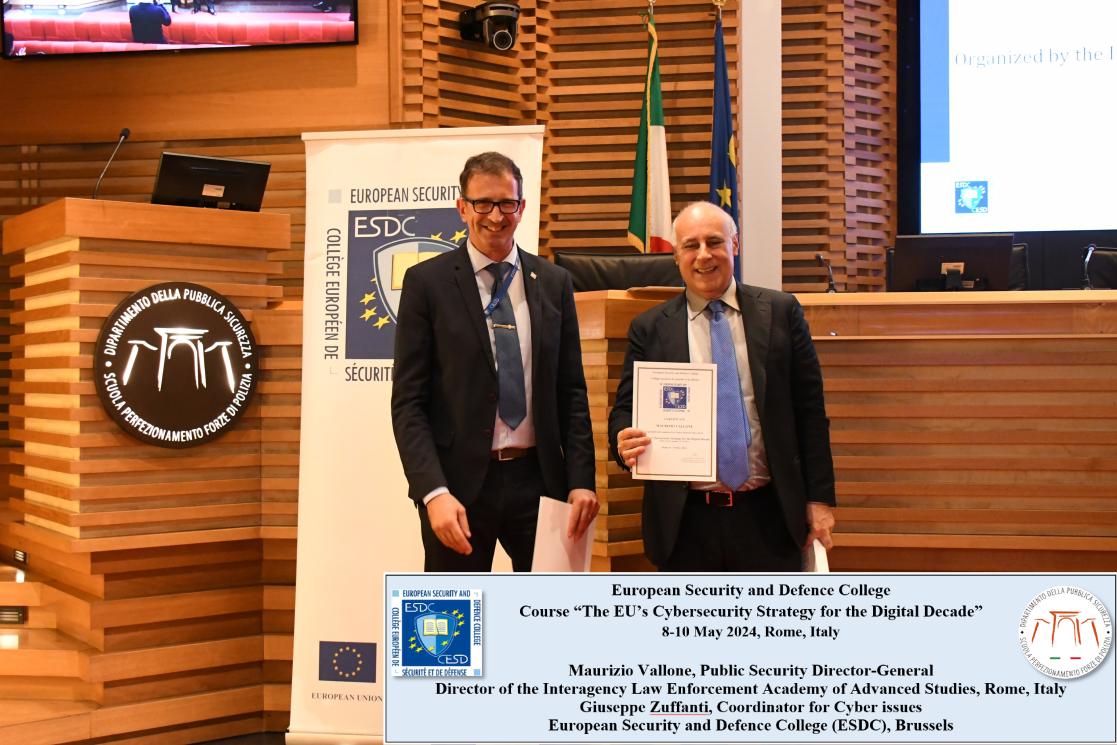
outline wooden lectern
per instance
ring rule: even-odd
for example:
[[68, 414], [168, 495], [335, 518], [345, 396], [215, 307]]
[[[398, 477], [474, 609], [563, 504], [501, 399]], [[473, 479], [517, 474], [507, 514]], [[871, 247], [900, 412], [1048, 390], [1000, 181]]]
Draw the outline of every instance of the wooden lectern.
[[[228, 297], [250, 321], [283, 291], [267, 282], [278, 270], [267, 254], [290, 247], [289, 217], [285, 214], [249, 213], [83, 199], [63, 199], [6, 221], [2, 252], [15, 258], [12, 316], [11, 519], [0, 521], [0, 564], [13, 564], [13, 551], [25, 552], [23, 589], [0, 581], [0, 606], [11, 605], [15, 595], [26, 608], [24, 623], [0, 628], [7, 647], [0, 654], [0, 742], [58, 742], [136, 734], [129, 742], [161, 742], [160, 728], [179, 727], [204, 740], [263, 730], [269, 700], [283, 699], [291, 656], [282, 643], [266, 645], [266, 527], [284, 521], [264, 498], [269, 469], [265, 417], [269, 376], [267, 341], [256, 334], [264, 363], [258, 397], [234, 431], [196, 448], [168, 449], [147, 445], [124, 434], [106, 415], [92, 385], [93, 350], [103, 319], [125, 297], [148, 286], [172, 280], [202, 284]], [[284, 681], [279, 692], [268, 689], [269, 680]], [[293, 500], [285, 522], [294, 525]]]

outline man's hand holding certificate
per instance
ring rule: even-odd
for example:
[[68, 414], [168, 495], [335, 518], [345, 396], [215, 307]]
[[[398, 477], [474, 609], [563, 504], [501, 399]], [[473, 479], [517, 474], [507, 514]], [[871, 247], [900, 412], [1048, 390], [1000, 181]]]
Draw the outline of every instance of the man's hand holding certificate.
[[716, 477], [716, 408], [714, 394], [716, 382], [715, 366], [711, 364], [637, 362], [633, 365], [633, 411], [632, 426], [620, 443], [621, 455], [632, 469], [633, 478], [681, 481], [714, 481]]

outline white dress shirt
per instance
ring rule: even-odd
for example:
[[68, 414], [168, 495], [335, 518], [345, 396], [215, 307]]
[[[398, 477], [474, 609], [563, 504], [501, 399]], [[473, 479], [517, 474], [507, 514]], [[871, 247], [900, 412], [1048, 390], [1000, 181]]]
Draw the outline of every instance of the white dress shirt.
[[[512, 302], [523, 368], [526, 410], [525, 418], [515, 430], [511, 429], [500, 417], [498, 408], [493, 429], [492, 449], [517, 448], [528, 448], [536, 445], [533, 417], [532, 390], [532, 355], [530, 314], [525, 294], [523, 274], [517, 249], [514, 245], [509, 254], [502, 259], [518, 269], [502, 302]], [[467, 240], [467, 251], [473, 270], [483, 310], [491, 300], [494, 281], [493, 275], [487, 268], [493, 261], [476, 249], [472, 243]], [[450, 491], [445, 485], [434, 489], [423, 497], [422, 504], [427, 505], [433, 498]], [[495, 338], [491, 316], [486, 321], [494, 364], [496, 359]]]
[[[533, 447], [536, 443], [533, 419], [532, 390], [532, 355], [530, 314], [525, 293], [523, 273], [517, 249], [514, 245], [509, 254], [502, 259], [518, 269], [502, 302], [511, 302], [515, 317], [525, 385], [526, 414], [524, 419], [514, 431], [499, 417], [499, 409], [494, 420], [492, 449]], [[492, 297], [494, 279], [487, 267], [494, 262], [474, 247], [471, 242], [467, 242], [467, 250], [473, 268], [483, 310], [488, 305]], [[486, 321], [494, 362], [496, 359], [495, 336], [491, 316]]]
[[[750, 480], [740, 489], [746, 491], [758, 488], [770, 482], [771, 478], [768, 468], [747, 351], [745, 324], [738, 302], [735, 281], [731, 280], [730, 285], [720, 299], [726, 307], [725, 316], [728, 323], [735, 351], [742, 396], [751, 432], [751, 445], [748, 450]], [[690, 359], [692, 363], [713, 363], [709, 314], [705, 312], [709, 300], [687, 290], [686, 295], [688, 318], [688, 338]], [[735, 489], [720, 483], [690, 483], [692, 489]]]

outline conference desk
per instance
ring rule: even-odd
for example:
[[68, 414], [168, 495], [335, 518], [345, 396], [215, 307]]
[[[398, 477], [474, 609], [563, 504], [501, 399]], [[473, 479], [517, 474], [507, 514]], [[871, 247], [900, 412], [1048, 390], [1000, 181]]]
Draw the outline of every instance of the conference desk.
[[[839, 510], [831, 569], [855, 571], [1112, 571], [1117, 568], [1117, 290], [981, 293], [875, 293], [799, 295], [822, 364], [837, 479]], [[640, 532], [641, 485], [609, 459], [606, 420], [622, 370], [628, 323], [634, 315], [674, 295], [678, 289], [650, 288], [576, 294], [598, 463], [597, 486], [603, 504], [593, 551], [594, 570], [635, 571], [650, 568], [643, 556]]]

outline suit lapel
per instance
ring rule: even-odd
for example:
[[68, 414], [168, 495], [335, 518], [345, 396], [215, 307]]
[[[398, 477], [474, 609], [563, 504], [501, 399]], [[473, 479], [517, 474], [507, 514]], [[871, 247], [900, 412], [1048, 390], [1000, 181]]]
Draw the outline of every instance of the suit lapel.
[[663, 361], [668, 362], [690, 362], [688, 328], [688, 315], [685, 291], [664, 306], [662, 315], [657, 324], [657, 334], [662, 343]]
[[464, 312], [474, 330], [485, 357], [492, 373], [496, 375], [496, 368], [487, 326], [482, 308], [480, 295], [477, 288], [476, 279], [464, 240], [455, 253], [455, 260], [453, 264], [453, 280], [460, 292]]
[[745, 322], [747, 350], [756, 404], [759, 416], [763, 419], [766, 396], [766, 363], [768, 355], [772, 324], [771, 303], [759, 297], [753, 288], [738, 284], [737, 295]]
[[529, 309], [531, 330], [532, 364], [533, 374], [542, 367], [539, 363], [541, 341], [545, 332], [542, 319], [542, 290], [536, 269], [537, 257], [517, 248], [519, 256], [526, 301]]

